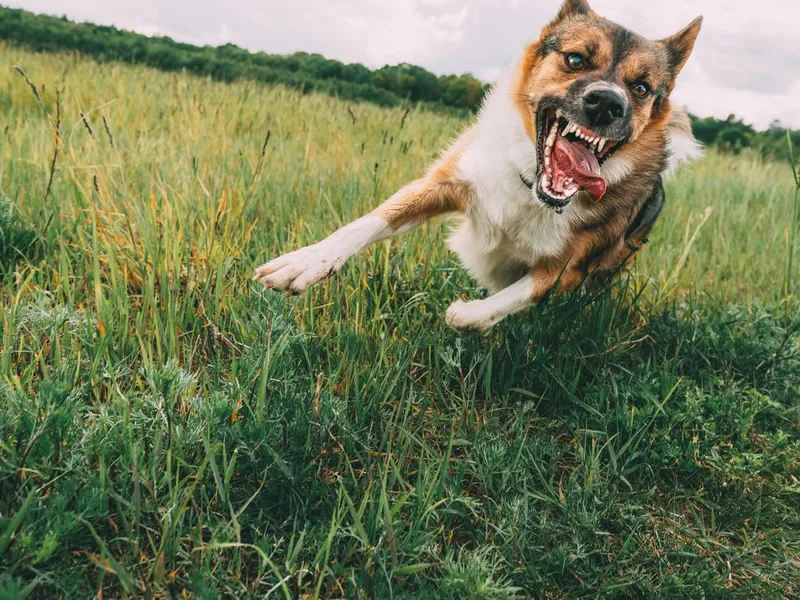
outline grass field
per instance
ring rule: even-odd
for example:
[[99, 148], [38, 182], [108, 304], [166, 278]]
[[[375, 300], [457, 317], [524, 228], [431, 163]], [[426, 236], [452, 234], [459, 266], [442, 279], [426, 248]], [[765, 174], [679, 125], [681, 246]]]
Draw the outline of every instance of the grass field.
[[[311, 598], [718, 597], [776, 598], [800, 595], [800, 303], [796, 297], [800, 258], [787, 267], [796, 189], [789, 166], [712, 153], [668, 183], [666, 210], [631, 275], [604, 294], [579, 293], [556, 299], [503, 323], [487, 335], [460, 335], [446, 328], [442, 312], [460, 294], [481, 295], [445, 247], [448, 224], [437, 222], [352, 260], [337, 277], [294, 299], [264, 291], [250, 281], [252, 270], [267, 258], [319, 239], [416, 177], [464, 122], [417, 111], [386, 110], [246, 83], [226, 85], [186, 76], [55, 55], [38, 55], [0, 47], [0, 598], [243, 597]], [[37, 87], [38, 101], [16, 64]]]

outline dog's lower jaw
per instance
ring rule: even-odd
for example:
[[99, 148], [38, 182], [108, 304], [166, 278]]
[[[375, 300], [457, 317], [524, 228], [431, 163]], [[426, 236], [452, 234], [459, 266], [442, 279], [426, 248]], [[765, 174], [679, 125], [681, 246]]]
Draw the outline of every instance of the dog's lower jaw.
[[534, 201], [540, 203], [560, 215], [571, 202], [571, 198], [565, 201], [560, 203], [553, 203], [545, 199], [545, 197], [539, 187], [539, 184], [533, 182], [521, 172], [520, 175], [520, 179], [524, 185], [528, 188]]

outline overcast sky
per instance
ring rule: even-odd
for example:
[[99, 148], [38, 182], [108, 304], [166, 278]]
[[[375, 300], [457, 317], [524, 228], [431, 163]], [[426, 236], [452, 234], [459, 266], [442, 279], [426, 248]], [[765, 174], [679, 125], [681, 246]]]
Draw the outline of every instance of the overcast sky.
[[[536, 38], [542, 26], [557, 12], [559, 0], [4, 0], [4, 4], [34, 11], [67, 16], [74, 20], [108, 24], [152, 35], [165, 35], [191, 43], [216, 45], [231, 42], [254, 51], [285, 53], [302, 50], [349, 62], [361, 62], [373, 68], [401, 62], [415, 63], [440, 74], [469, 72], [490, 82], [506, 64], [517, 58], [527, 42]], [[597, 12], [650, 38], [661, 38], [676, 32], [701, 13], [706, 19], [695, 52], [679, 80], [674, 99], [700, 115], [724, 117], [733, 112], [762, 129], [775, 118], [800, 129], [800, 0], [671, 0], [657, 3], [649, 0], [589, 0]]]

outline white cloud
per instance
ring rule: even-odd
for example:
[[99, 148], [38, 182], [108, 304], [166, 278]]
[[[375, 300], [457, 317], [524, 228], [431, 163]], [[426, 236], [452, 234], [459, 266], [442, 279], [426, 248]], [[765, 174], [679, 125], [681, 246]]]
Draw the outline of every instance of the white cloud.
[[364, 29], [368, 27], [368, 23], [365, 19], [359, 18], [344, 17], [343, 19], [346, 24], [351, 27], [358, 29]]
[[[137, 0], [7, 0], [6, 4], [77, 19], [128, 28], [149, 34], [166, 35], [192, 43], [209, 44], [234, 43], [252, 50], [280, 53], [304, 50], [351, 62], [361, 62], [373, 67], [402, 62], [418, 64], [438, 73], [472, 73], [489, 81], [522, 51], [557, 10], [555, 0], [238, 0]], [[653, 39], [667, 36], [681, 29], [700, 13], [706, 18], [694, 55], [679, 80], [674, 99], [699, 114], [725, 117], [732, 112], [763, 128], [775, 118], [800, 128], [800, 46], [797, 42], [796, 24], [800, 21], [800, 3], [795, 0], [759, 0], [757, 11], [750, 0], [675, 0], [658, 4], [639, 0], [589, 0], [597, 12]]]
[[455, 13], [445, 13], [439, 16], [439, 22], [444, 26], [454, 29], [460, 29], [463, 25], [469, 13], [469, 6], [464, 6], [461, 10]]

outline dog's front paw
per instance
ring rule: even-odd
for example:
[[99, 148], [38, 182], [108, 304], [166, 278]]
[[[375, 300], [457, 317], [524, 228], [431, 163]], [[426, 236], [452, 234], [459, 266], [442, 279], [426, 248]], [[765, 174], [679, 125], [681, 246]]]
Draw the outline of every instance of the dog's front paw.
[[492, 319], [486, 313], [483, 306], [482, 301], [475, 301], [467, 302], [462, 300], [458, 300], [451, 304], [446, 313], [446, 322], [451, 328], [459, 330], [473, 330], [484, 331], [492, 327], [497, 321]]
[[265, 288], [294, 293], [302, 293], [309, 287], [338, 270], [341, 264], [324, 255], [317, 246], [309, 246], [277, 258], [256, 269], [254, 280], [263, 284]]

